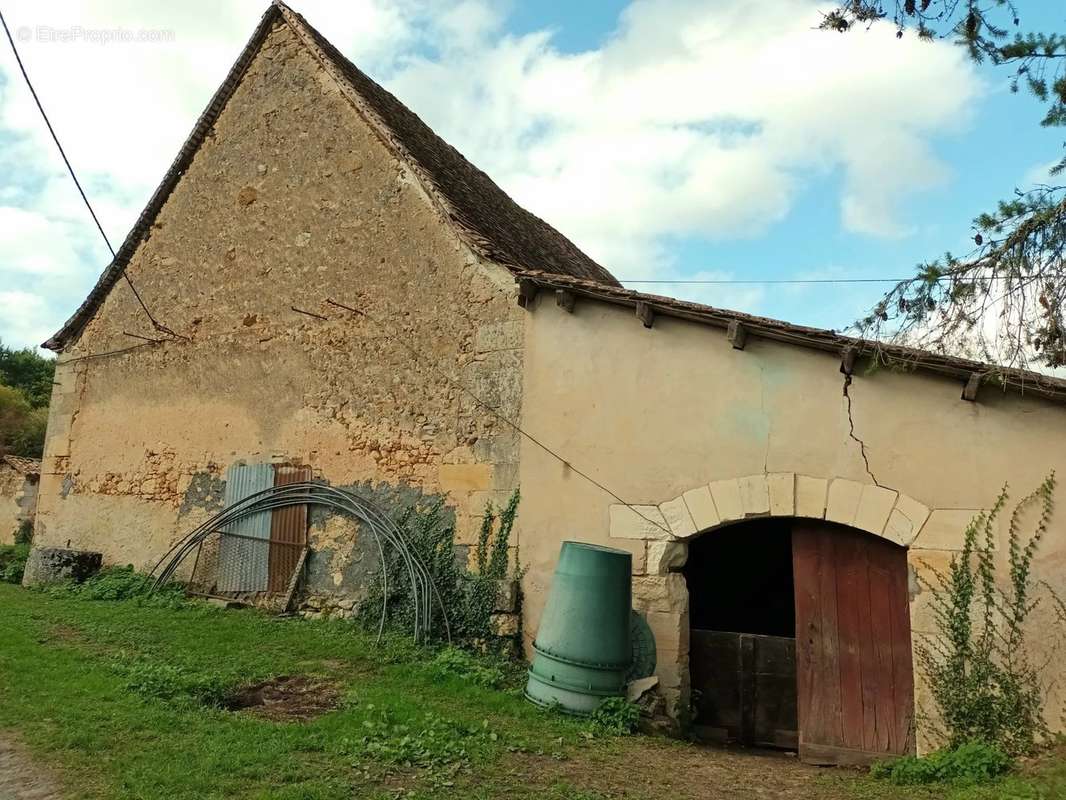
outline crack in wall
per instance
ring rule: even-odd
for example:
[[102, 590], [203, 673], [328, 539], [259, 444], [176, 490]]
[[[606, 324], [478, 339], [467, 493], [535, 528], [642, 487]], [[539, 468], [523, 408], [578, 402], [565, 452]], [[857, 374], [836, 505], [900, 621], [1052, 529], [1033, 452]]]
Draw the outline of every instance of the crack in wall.
[[864, 441], [856, 435], [854, 421], [852, 411], [852, 399], [849, 392], [849, 388], [852, 382], [852, 376], [850, 372], [845, 372], [843, 387], [842, 393], [846, 401], [846, 407], [849, 426], [849, 437], [859, 445], [866, 472], [876, 486], [886, 488], [878, 481], [871, 468], [866, 445]]

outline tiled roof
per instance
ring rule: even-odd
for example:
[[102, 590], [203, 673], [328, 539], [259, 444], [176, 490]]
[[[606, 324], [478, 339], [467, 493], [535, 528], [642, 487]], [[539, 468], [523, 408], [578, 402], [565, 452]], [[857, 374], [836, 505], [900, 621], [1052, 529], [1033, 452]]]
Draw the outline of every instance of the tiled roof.
[[39, 475], [41, 463], [39, 459], [26, 458], [9, 455], [0, 456], [0, 463], [5, 464], [20, 473], [26, 475]]
[[724, 328], [735, 322], [753, 335], [807, 348], [837, 353], [850, 349], [857, 355], [876, 355], [882, 363], [894, 368], [937, 373], [966, 382], [975, 374], [979, 381], [1022, 393], [1038, 396], [1066, 404], [1066, 380], [1026, 370], [993, 365], [968, 359], [938, 354], [915, 348], [846, 336], [830, 330], [809, 327], [658, 295], [647, 294], [615, 286], [535, 271], [529, 271], [515, 277], [541, 290], [562, 290], [577, 296], [635, 308], [643, 304], [653, 313]]

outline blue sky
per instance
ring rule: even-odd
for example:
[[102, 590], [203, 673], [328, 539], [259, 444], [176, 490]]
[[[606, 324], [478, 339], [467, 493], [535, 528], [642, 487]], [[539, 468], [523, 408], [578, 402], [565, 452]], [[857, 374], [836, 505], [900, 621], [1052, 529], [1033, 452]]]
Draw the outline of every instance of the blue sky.
[[[312, 0], [292, 3], [363, 68], [379, 79], [522, 203], [554, 224], [622, 279], [886, 278], [906, 276], [923, 259], [968, 248], [971, 219], [1058, 159], [1065, 131], [1039, 128], [1043, 107], [1027, 94], [1010, 94], [1007, 73], [972, 66], [951, 45], [896, 41], [889, 28], [839, 35], [812, 31], [819, 5], [802, 0], [696, 2], [692, 0], [494, 3], [483, 0], [360, 0], [346, 5]], [[47, 7], [23, 0], [4, 5], [10, 25], [30, 29], [22, 54], [113, 241], [121, 240], [262, 11], [262, 1], [194, 2], [150, 9], [129, 0], [59, 0]], [[70, 185], [6, 52], [0, 67], [0, 340], [20, 346], [40, 342], [74, 310], [106, 263], [106, 253]], [[882, 286], [845, 284], [807, 287], [640, 284], [639, 288], [823, 327], [844, 327], [876, 301]], [[161, 41], [111, 44], [40, 41], [38, 27], [163, 31]], [[1050, 0], [1025, 4], [1022, 28], [1066, 29], [1066, 10]], [[125, 125], [111, 125], [106, 111], [135, 99], [142, 111]]]

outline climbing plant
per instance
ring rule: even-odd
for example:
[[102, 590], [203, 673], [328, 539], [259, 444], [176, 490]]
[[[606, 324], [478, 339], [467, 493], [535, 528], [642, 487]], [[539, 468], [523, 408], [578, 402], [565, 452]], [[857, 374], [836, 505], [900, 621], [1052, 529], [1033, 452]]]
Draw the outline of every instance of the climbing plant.
[[[951, 749], [973, 741], [997, 746], [1011, 757], [1031, 753], [1048, 730], [1043, 709], [1044, 694], [1038, 667], [1032, 662], [1026, 639], [1029, 620], [1044, 598], [1037, 594], [1042, 588], [1056, 600], [1050, 588], [1034, 579], [1032, 562], [1052, 516], [1055, 476], [1052, 472], [1036, 490], [1018, 503], [1010, 517], [1007, 536], [1006, 575], [1000, 575], [994, 558], [996, 523], [1008, 500], [1006, 485], [989, 511], [975, 517], [965, 531], [963, 550], [952, 558], [946, 573], [935, 572], [932, 581], [919, 575], [920, 588], [931, 591], [935, 633], [920, 638], [916, 646], [917, 659], [928, 680], [941, 731]], [[1035, 505], [1040, 511], [1032, 533], [1024, 537], [1021, 530], [1024, 513]]]
[[[446, 608], [453, 642], [465, 647], [481, 649], [494, 638], [491, 621], [503, 580], [518, 578], [518, 564], [512, 566], [510, 558], [511, 538], [520, 497], [516, 490], [502, 510], [488, 505], [485, 510], [473, 556], [477, 571], [469, 570], [467, 548], [456, 545], [454, 525], [442, 501], [406, 507], [396, 521], [407, 537], [412, 549], [425, 563], [442, 601], [433, 605], [433, 636], [443, 639], [446, 630], [439, 606]], [[410, 630], [415, 611], [409, 585], [399, 581], [390, 581], [386, 596], [380, 581], [374, 580], [360, 606], [359, 619], [368, 627], [378, 626], [383, 599], [386, 607], [386, 624], [390, 629]], [[399, 553], [387, 554], [386, 571], [393, 575], [403, 574]]]

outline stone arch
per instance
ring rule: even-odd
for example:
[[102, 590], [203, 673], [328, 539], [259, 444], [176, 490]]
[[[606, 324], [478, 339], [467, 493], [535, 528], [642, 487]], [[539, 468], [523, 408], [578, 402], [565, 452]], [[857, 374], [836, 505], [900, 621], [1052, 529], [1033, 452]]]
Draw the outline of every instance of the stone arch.
[[767, 473], [710, 482], [695, 487], [657, 505], [610, 506], [610, 533], [613, 543], [633, 551], [633, 607], [647, 618], [659, 648], [657, 673], [669, 716], [679, 721], [688, 702], [689, 660], [688, 587], [680, 571], [687, 561], [689, 542], [696, 537], [736, 523], [767, 517], [825, 519], [910, 548], [930, 517], [930, 508], [897, 490], [847, 479], [815, 477], [796, 473]]
[[661, 575], [684, 566], [687, 555], [687, 542], [694, 537], [737, 522], [760, 517], [780, 517], [825, 519], [883, 538], [906, 548], [910, 547], [930, 515], [930, 508], [895, 489], [842, 478], [823, 478], [794, 473], [767, 473], [716, 481], [697, 486], [657, 505], [610, 506], [610, 534], [611, 538], [646, 540], [646, 574]]

